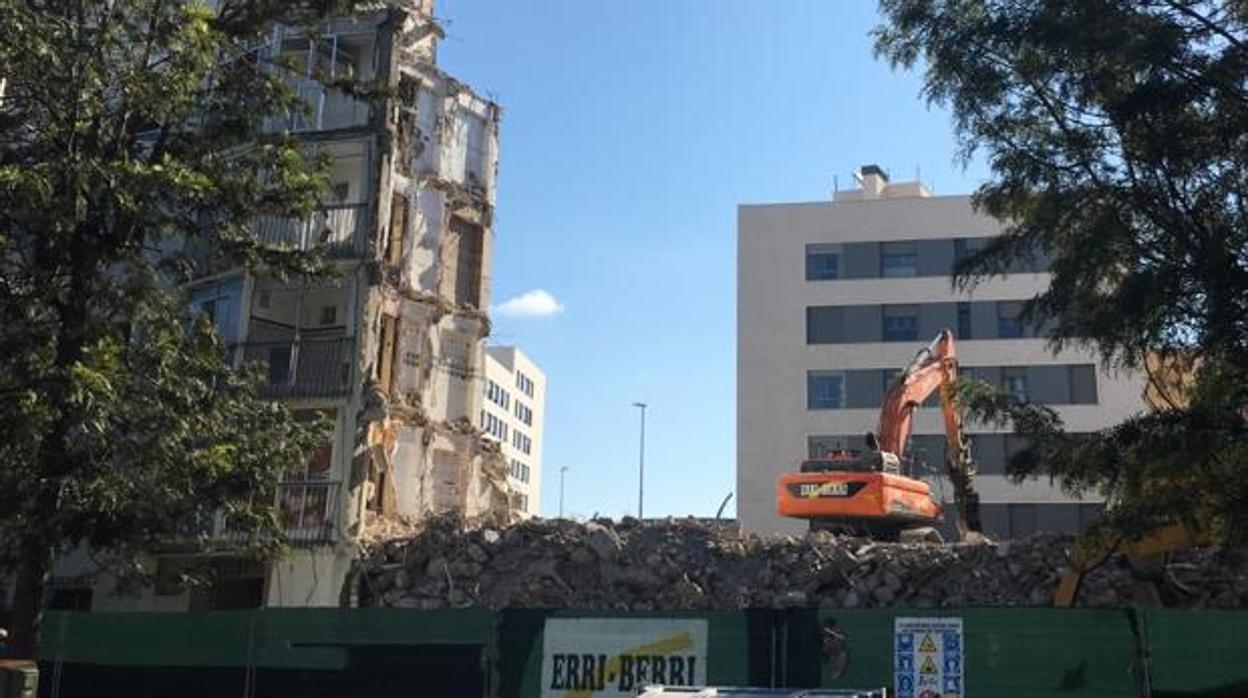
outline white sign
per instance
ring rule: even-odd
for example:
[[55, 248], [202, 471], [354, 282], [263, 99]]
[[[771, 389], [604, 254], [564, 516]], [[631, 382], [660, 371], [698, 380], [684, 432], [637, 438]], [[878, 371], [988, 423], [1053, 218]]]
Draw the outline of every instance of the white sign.
[[895, 618], [894, 685], [896, 698], [961, 698], [965, 695], [963, 626], [961, 618], [899, 618]]
[[706, 683], [707, 621], [703, 619], [639, 618], [547, 618], [544, 628], [542, 671], [542, 695], [549, 698], [636, 697], [639, 688], [648, 684], [672, 686], [700, 686]]

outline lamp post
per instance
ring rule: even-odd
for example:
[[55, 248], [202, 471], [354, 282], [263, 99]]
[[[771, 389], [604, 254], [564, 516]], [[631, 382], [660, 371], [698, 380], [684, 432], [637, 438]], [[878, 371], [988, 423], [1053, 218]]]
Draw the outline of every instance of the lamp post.
[[645, 451], [645, 419], [647, 404], [642, 402], [636, 402], [632, 404], [640, 409], [639, 472], [638, 515], [639, 520], [643, 518], [644, 510], [643, 506], [644, 500], [644, 473]]
[[566, 471], [569, 469], [568, 466], [561, 466], [560, 471], [559, 503], [559, 510], [558, 517], [563, 519], [564, 513], [564, 480]]

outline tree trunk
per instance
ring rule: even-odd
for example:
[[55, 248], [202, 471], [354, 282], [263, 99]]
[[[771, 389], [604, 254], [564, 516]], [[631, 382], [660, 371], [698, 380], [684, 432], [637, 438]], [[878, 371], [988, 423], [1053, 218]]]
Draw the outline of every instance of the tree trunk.
[[9, 650], [13, 657], [27, 659], [37, 658], [40, 629], [49, 588], [53, 557], [53, 549], [35, 547], [27, 551], [19, 565], [17, 575], [10, 635]]

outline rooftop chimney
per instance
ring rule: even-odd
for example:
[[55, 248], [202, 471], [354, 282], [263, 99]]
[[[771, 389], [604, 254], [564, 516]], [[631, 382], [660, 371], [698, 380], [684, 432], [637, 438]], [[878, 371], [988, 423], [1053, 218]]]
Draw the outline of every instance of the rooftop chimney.
[[861, 182], [865, 195], [869, 198], [879, 197], [890, 180], [887, 174], [880, 166], [874, 164], [867, 164], [860, 168], [859, 178]]

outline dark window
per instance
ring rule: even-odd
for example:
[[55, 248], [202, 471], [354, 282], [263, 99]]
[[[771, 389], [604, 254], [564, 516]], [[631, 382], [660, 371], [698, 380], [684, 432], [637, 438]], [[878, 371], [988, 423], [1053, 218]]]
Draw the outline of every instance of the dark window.
[[1023, 324], [1020, 319], [1023, 304], [1019, 302], [997, 302], [998, 320], [998, 338], [1021, 338], [1025, 336]]
[[844, 407], [844, 374], [839, 372], [822, 372], [810, 371], [808, 375], [808, 409], [838, 409]]
[[1095, 366], [1090, 365], [1075, 365], [1069, 366], [1069, 379], [1071, 396], [1070, 403], [1075, 404], [1097, 404], [1098, 400], [1097, 385]]
[[917, 244], [911, 240], [904, 242], [887, 242], [881, 244], [881, 278], [914, 277], [918, 275], [918, 261]]
[[1028, 376], [1026, 367], [1007, 367], [1002, 369], [1002, 386], [1003, 390], [1011, 395], [1016, 399], [1024, 402], [1028, 400], [1029, 392]]
[[887, 342], [902, 341], [914, 341], [918, 339], [918, 306], [883, 306], [883, 341]]
[[843, 312], [841, 308], [832, 306], [806, 307], [806, 318], [807, 344], [824, 344], [842, 341], [843, 335]]
[[806, 280], [834, 280], [839, 278], [839, 246], [810, 244], [806, 246]]
[[290, 374], [290, 364], [292, 356], [292, 345], [280, 345], [269, 348], [267, 372], [269, 385], [284, 385], [289, 382]]
[[835, 436], [822, 435], [818, 436], [809, 436], [807, 440], [808, 452], [808, 458], [823, 458], [830, 452], [849, 448], [853, 448], [848, 439], [841, 436]]
[[971, 307], [969, 302], [961, 302], [957, 304], [957, 339], [968, 340], [973, 338], [971, 314]]

